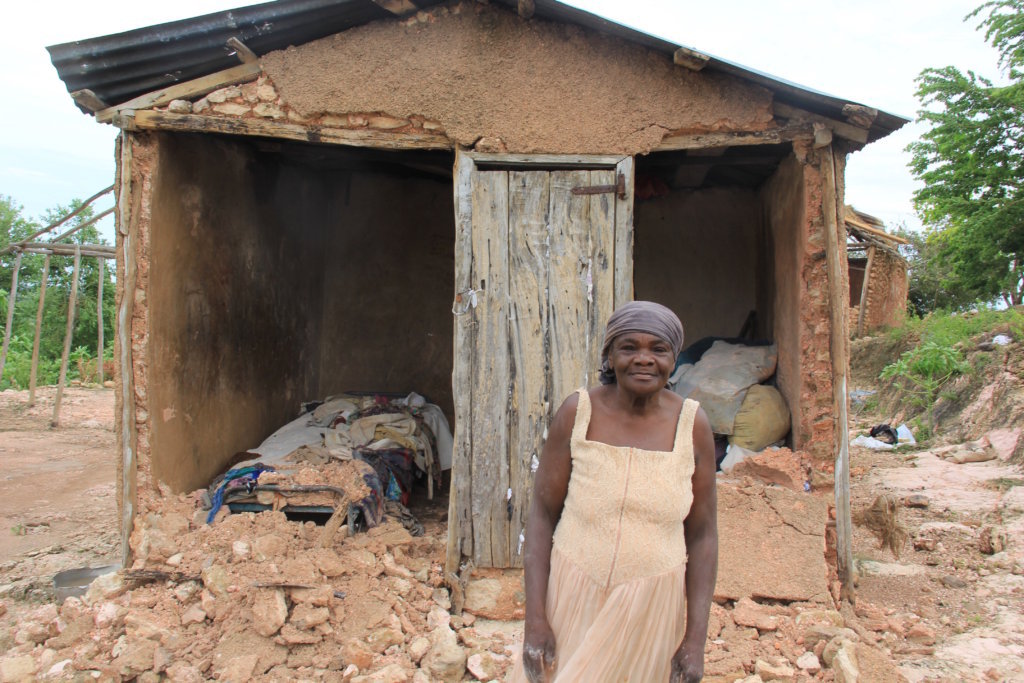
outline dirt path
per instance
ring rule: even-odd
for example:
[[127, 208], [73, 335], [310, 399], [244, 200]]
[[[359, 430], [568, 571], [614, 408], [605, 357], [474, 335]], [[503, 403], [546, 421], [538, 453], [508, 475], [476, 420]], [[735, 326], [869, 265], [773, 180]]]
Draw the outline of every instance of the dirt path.
[[96, 566], [114, 562], [119, 555], [115, 495], [114, 390], [68, 387], [62, 399], [62, 425], [55, 429], [50, 427], [56, 390], [53, 386], [38, 389], [36, 406], [28, 407], [28, 391], [0, 391], [0, 459], [3, 463], [0, 486], [0, 598], [10, 612], [3, 618], [10, 623], [17, 615], [19, 606], [52, 600], [52, 577], [58, 571], [87, 565]]

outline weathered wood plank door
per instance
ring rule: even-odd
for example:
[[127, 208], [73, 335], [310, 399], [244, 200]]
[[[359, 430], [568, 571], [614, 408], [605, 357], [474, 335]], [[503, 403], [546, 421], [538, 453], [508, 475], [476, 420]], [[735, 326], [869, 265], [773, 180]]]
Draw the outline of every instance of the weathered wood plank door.
[[[569, 392], [597, 382], [603, 326], [615, 306], [632, 299], [632, 157], [539, 157], [458, 153], [455, 171], [456, 239], [455, 357], [454, 361], [455, 439], [449, 521], [448, 571], [456, 572], [463, 561], [470, 558], [476, 567], [522, 567], [522, 540], [539, 452], [552, 415]], [[590, 194], [573, 193], [574, 188], [589, 188]]]

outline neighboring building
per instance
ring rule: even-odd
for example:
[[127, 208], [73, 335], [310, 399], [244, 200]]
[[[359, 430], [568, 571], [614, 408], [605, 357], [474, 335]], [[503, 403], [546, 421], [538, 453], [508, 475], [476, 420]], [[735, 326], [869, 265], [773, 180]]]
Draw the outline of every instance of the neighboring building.
[[845, 220], [848, 237], [847, 243], [848, 265], [850, 285], [850, 328], [857, 337], [882, 329], [900, 325], [906, 318], [908, 287], [908, 264], [899, 252], [898, 247], [908, 242], [901, 237], [887, 233], [881, 220], [847, 206]]

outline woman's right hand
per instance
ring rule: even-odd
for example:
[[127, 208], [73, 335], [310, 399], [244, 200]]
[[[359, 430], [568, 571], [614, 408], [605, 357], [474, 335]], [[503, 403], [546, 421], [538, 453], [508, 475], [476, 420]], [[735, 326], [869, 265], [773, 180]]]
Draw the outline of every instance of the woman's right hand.
[[548, 672], [554, 668], [556, 654], [554, 634], [546, 620], [542, 620], [537, 623], [528, 623], [525, 627], [523, 650], [524, 671], [530, 683], [545, 683], [548, 679]]

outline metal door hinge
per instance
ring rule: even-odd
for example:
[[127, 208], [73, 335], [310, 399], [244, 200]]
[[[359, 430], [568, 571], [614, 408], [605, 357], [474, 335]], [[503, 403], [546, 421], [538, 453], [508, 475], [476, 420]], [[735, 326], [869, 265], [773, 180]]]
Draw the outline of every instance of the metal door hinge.
[[626, 187], [624, 174], [618, 172], [615, 185], [605, 185], [583, 186], [575, 187], [570, 190], [573, 195], [592, 195], [608, 193], [615, 193], [619, 199], [626, 200]]

